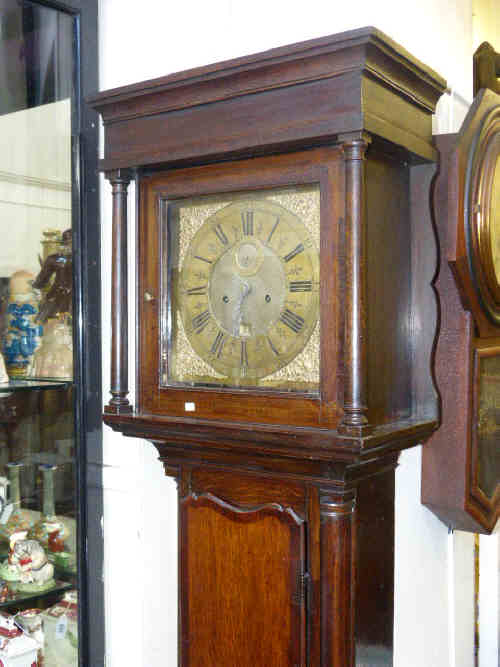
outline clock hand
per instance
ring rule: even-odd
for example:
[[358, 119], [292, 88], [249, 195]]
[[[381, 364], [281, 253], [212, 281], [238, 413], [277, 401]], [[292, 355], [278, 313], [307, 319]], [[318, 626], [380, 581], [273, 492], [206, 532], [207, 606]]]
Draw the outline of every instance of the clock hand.
[[233, 331], [235, 336], [239, 336], [241, 324], [244, 324], [243, 319], [244, 316], [243, 311], [243, 306], [244, 302], [252, 292], [252, 288], [250, 284], [242, 280], [243, 290], [240, 294], [236, 303], [235, 309], [233, 317]]

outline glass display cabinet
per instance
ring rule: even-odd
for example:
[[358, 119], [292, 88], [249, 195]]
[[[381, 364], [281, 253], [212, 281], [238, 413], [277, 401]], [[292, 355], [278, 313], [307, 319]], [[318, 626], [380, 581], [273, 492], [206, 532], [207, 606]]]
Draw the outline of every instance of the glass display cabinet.
[[[86, 572], [99, 574], [101, 549], [96, 537], [101, 514], [98, 492], [87, 493], [89, 474], [99, 457], [100, 445], [100, 342], [98, 335], [87, 333], [99, 331], [99, 236], [96, 175], [97, 130], [94, 116], [82, 102], [89, 89], [96, 89], [96, 38], [97, 2], [56, 3], [3, 0], [0, 4], [0, 135], [3, 139], [0, 160], [0, 208], [2, 236], [0, 261], [0, 665], [59, 667], [103, 664], [103, 640], [94, 630], [102, 620], [102, 610], [88, 600], [101, 600]], [[88, 550], [96, 562], [86, 560]]]

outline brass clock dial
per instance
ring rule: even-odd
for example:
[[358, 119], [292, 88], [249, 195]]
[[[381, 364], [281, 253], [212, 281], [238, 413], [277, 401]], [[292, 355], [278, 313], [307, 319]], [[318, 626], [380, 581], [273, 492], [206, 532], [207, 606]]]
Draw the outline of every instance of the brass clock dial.
[[184, 330], [193, 349], [212, 368], [236, 384], [247, 383], [267, 376], [290, 363], [304, 348], [316, 325], [319, 311], [319, 267], [318, 252], [305, 226], [298, 216], [277, 203], [264, 199], [248, 199], [229, 204], [207, 218], [192, 239], [184, 259], [180, 279], [180, 307]]

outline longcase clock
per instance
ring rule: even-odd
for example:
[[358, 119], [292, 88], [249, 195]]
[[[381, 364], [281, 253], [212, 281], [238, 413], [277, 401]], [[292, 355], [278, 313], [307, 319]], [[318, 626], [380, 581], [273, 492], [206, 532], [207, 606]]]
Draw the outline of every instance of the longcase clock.
[[[113, 322], [111, 398], [103, 418], [113, 429], [154, 442], [167, 473], [178, 480], [180, 590], [179, 659], [182, 667], [349, 666], [356, 664], [392, 664], [394, 533], [394, 472], [400, 450], [426, 440], [437, 427], [437, 397], [429, 367], [438, 316], [432, 284], [437, 254], [427, 203], [437, 154], [431, 139], [431, 117], [446, 82], [379, 31], [367, 27], [98, 94], [91, 103], [102, 114], [105, 130], [105, 155], [101, 165], [113, 189]], [[133, 407], [127, 399], [127, 185], [133, 177], [137, 183], [137, 402]]]

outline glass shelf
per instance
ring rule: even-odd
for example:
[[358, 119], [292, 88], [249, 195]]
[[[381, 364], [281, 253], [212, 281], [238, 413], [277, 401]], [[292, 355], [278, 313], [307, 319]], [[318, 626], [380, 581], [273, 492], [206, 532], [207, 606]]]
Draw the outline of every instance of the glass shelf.
[[17, 592], [13, 591], [4, 602], [0, 602], [0, 608], [11, 606], [14, 604], [20, 604], [32, 600], [48, 597], [52, 595], [61, 593], [74, 588], [74, 585], [70, 583], [56, 580], [55, 585], [50, 589], [40, 592], [32, 592], [28, 593], [24, 592]]
[[7, 382], [0, 383], [0, 398], [2, 393], [10, 393], [20, 391], [42, 390], [63, 388], [68, 387], [73, 384], [73, 380], [62, 380], [43, 378], [45, 379], [15, 380], [11, 380]]

